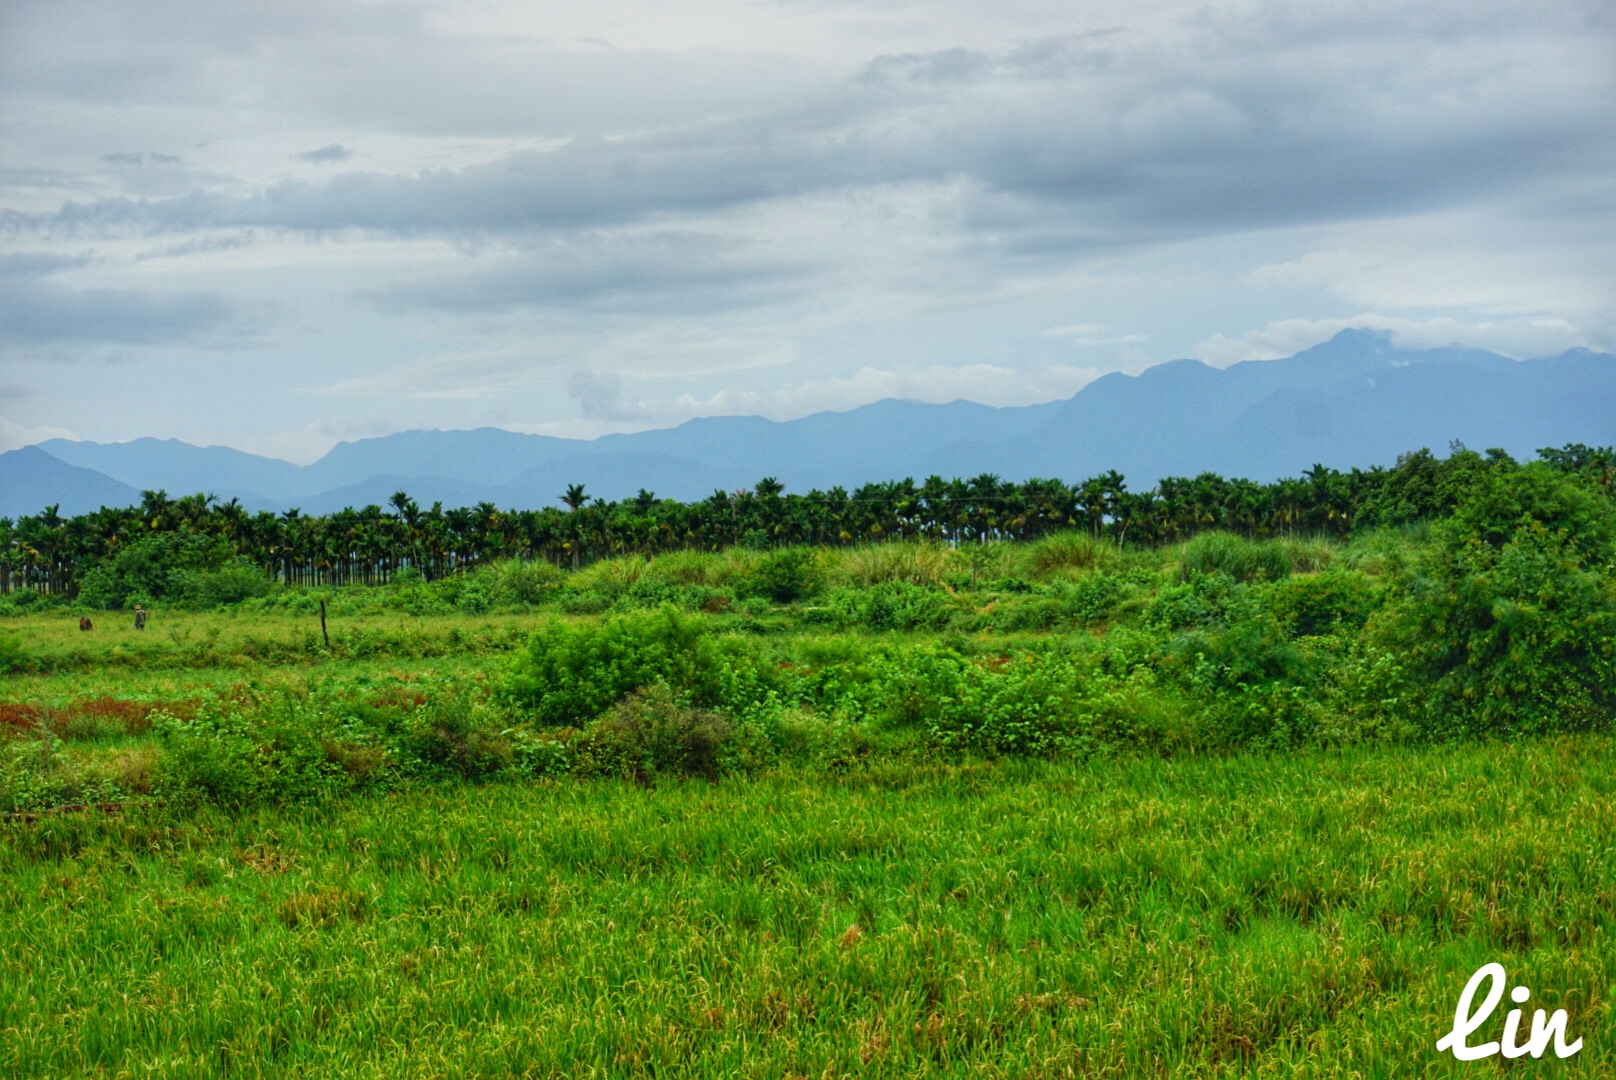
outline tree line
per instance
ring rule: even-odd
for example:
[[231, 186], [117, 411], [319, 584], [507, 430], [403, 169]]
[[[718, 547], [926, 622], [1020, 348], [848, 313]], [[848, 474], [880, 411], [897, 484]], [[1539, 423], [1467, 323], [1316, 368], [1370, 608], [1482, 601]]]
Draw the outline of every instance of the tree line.
[[[928, 540], [954, 545], [1029, 539], [1074, 527], [1123, 543], [1159, 544], [1180, 541], [1205, 530], [1224, 529], [1254, 538], [1301, 534], [1343, 536], [1362, 526], [1397, 525], [1445, 516], [1475, 479], [1489, 470], [1518, 468], [1518, 463], [1501, 449], [1478, 454], [1455, 442], [1444, 459], [1425, 449], [1400, 456], [1395, 466], [1341, 471], [1318, 464], [1298, 477], [1263, 483], [1207, 472], [1195, 477], [1167, 477], [1147, 491], [1129, 492], [1123, 475], [1113, 470], [1075, 484], [1051, 478], [1011, 482], [987, 473], [968, 480], [937, 477], [790, 493], [774, 478], [691, 502], [660, 498], [647, 489], [621, 502], [590, 497], [584, 485], [570, 485], [555, 507], [504, 510], [485, 502], [466, 508], [423, 507], [402, 490], [382, 505], [325, 514], [256, 512], [202, 493], [172, 498], [162, 491], [144, 491], [140, 505], [63, 518], [54, 506], [14, 521], [0, 517], [0, 593], [21, 589], [72, 596], [87, 573], [120, 557], [162, 558], [183, 546], [190, 556], [252, 565], [277, 582], [293, 585], [383, 584], [407, 568], [431, 580], [500, 558], [538, 559], [573, 568], [604, 557], [735, 546], [852, 545], [900, 540]], [[1616, 451], [1570, 444], [1537, 452], [1547, 465], [1609, 490], [1616, 475]]]

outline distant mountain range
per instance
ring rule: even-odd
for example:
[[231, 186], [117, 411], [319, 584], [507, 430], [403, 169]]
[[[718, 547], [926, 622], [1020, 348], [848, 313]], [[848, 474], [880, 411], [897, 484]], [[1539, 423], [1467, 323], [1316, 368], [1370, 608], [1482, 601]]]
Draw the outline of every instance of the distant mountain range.
[[643, 489], [686, 500], [744, 487], [772, 474], [794, 491], [927, 475], [1084, 478], [1115, 468], [1139, 491], [1165, 476], [1211, 471], [1263, 481], [1298, 473], [1318, 462], [1339, 468], [1393, 463], [1400, 452], [1460, 440], [1474, 448], [1502, 447], [1518, 457], [1569, 442], [1616, 444], [1616, 357], [1579, 350], [1527, 362], [1469, 349], [1399, 350], [1383, 334], [1346, 330], [1329, 341], [1285, 359], [1242, 363], [1220, 370], [1191, 359], [1163, 363], [1135, 376], [1107, 374], [1067, 400], [1020, 408], [994, 408], [964, 401], [938, 405], [886, 400], [844, 413], [822, 413], [783, 423], [754, 417], [706, 417], [669, 429], [579, 441], [498, 430], [414, 431], [342, 444], [308, 467], [231, 450], [148, 438], [109, 444], [56, 440], [0, 455], [0, 516], [17, 517], [56, 503], [64, 515], [137, 502], [142, 489], [164, 489], [172, 496], [205, 491], [255, 510], [297, 507], [309, 514], [382, 503], [401, 488], [423, 504], [469, 505], [485, 500], [507, 508], [555, 505], [568, 483], [584, 483], [590, 495], [619, 500]]

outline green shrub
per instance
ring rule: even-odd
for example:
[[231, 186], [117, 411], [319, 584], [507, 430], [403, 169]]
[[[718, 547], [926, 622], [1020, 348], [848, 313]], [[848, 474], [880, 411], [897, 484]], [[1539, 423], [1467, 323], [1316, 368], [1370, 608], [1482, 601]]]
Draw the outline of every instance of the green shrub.
[[612, 605], [613, 599], [601, 591], [589, 590], [580, 591], [569, 587], [560, 594], [557, 605], [561, 612], [568, 615], [599, 615], [607, 611]]
[[866, 590], [863, 600], [863, 622], [873, 630], [941, 630], [948, 622], [955, 609], [943, 591], [890, 580]]
[[934, 587], [940, 586], [951, 571], [970, 569], [969, 556], [958, 551], [935, 543], [889, 543], [856, 548], [836, 553], [833, 576], [852, 585], [869, 586], [892, 583]]
[[787, 604], [813, 596], [821, 587], [822, 577], [814, 551], [807, 548], [786, 548], [771, 552], [762, 558], [744, 589], [747, 594], [764, 597], [776, 603]]
[[1328, 540], [1321, 538], [1302, 539], [1287, 538], [1273, 541], [1288, 565], [1290, 573], [1309, 574], [1325, 571], [1335, 564], [1337, 547]]
[[217, 570], [193, 572], [176, 579], [180, 602], [197, 608], [213, 608], [267, 595], [274, 589], [274, 584], [263, 571], [245, 559], [237, 558]]
[[1064, 616], [1077, 625], [1091, 625], [1112, 616], [1117, 610], [1127, 591], [1127, 586], [1123, 579], [1110, 573], [1100, 572], [1086, 575], [1071, 585], [1060, 587], [1055, 594]]
[[676, 585], [703, 585], [714, 584], [709, 579], [709, 571], [721, 556], [697, 551], [681, 550], [658, 555], [653, 558], [646, 568], [646, 575]]
[[402, 758], [414, 770], [429, 773], [442, 773], [474, 780], [488, 777], [511, 767], [517, 758], [516, 746], [487, 705], [466, 701], [458, 694], [445, 694], [430, 699], [408, 715], [399, 740]]
[[0, 742], [0, 812], [16, 812], [41, 809], [60, 803], [59, 786], [56, 778], [66, 764], [67, 756], [60, 740], [47, 731], [37, 735]]
[[721, 609], [728, 606], [730, 599], [728, 591], [697, 585], [676, 585], [658, 577], [645, 576], [618, 593], [608, 609], [615, 612], [643, 611], [670, 605], [686, 612]]
[[561, 570], [548, 561], [542, 560], [501, 559], [479, 567], [473, 576], [485, 588], [493, 603], [506, 606], [533, 606], [544, 602], [560, 588], [565, 578]]
[[576, 748], [580, 771], [634, 778], [643, 781], [659, 775], [714, 777], [720, 772], [723, 752], [733, 733], [733, 726], [719, 715], [684, 706], [666, 685], [654, 684], [628, 696], [583, 730]]
[[189, 606], [205, 606], [268, 593], [270, 586], [268, 579], [248, 562], [237, 558], [229, 542], [186, 531], [160, 533], [140, 538], [85, 573], [80, 582], [78, 601], [87, 607], [106, 610], [158, 601]]
[[1200, 718], [1199, 742], [1216, 748], [1283, 749], [1310, 740], [1319, 721], [1319, 709], [1314, 691], [1315, 673], [1307, 655], [1292, 640], [1271, 613], [1255, 612], [1212, 632], [1192, 633], [1176, 638], [1164, 660], [1164, 670], [1187, 691]]
[[17, 639], [3, 635], [0, 639], [0, 676], [33, 673], [39, 665], [35, 659]]
[[1365, 502], [1358, 515], [1359, 524], [1397, 526], [1446, 518], [1467, 498], [1472, 491], [1491, 477], [1513, 470], [1516, 463], [1502, 451], [1489, 450], [1486, 458], [1457, 444], [1447, 459], [1439, 459], [1427, 449], [1400, 455], [1395, 468], [1388, 473], [1379, 487]]
[[1616, 510], [1608, 499], [1541, 465], [1487, 475], [1464, 499], [1453, 517], [1432, 527], [1433, 546], [1401, 583], [1401, 598], [1382, 625], [1385, 644], [1406, 654], [1410, 696], [1423, 700], [1422, 725], [1432, 733], [1500, 733], [1573, 729], [1608, 725], [1616, 708], [1616, 584], [1611, 574], [1616, 548]]
[[1314, 575], [1291, 578], [1275, 586], [1270, 601], [1274, 615], [1290, 633], [1299, 636], [1314, 636], [1342, 632], [1354, 633], [1360, 630], [1380, 602], [1380, 592], [1362, 572], [1343, 570], [1328, 570]]
[[350, 775], [326, 753], [318, 711], [287, 697], [263, 709], [250, 709], [209, 701], [188, 721], [163, 712], [153, 716], [153, 728], [162, 746], [154, 788], [159, 795], [175, 803], [204, 802], [235, 808], [270, 802], [279, 803], [322, 799], [351, 784]]
[[704, 641], [700, 625], [667, 607], [648, 613], [609, 616], [596, 623], [571, 627], [554, 620], [541, 626], [506, 672], [503, 687], [505, 695], [544, 724], [580, 726], [635, 691], [659, 681], [682, 692], [704, 689], [712, 694], [719, 665], [717, 652]]
[[459, 592], [458, 583], [448, 589], [441, 583], [420, 583], [400, 587], [395, 590], [396, 605], [408, 614], [420, 617], [447, 614], [455, 610], [451, 597]]
[[493, 606], [494, 600], [479, 580], [473, 579], [462, 588], [455, 600], [455, 608], [463, 613], [475, 615], [487, 613]]
[[0, 615], [8, 615], [28, 612], [49, 605], [49, 597], [31, 588], [23, 587], [0, 595]]
[[831, 624], [842, 627], [864, 626], [874, 630], [939, 630], [947, 625], [959, 609], [947, 592], [898, 581], [887, 581], [867, 588], [838, 588], [827, 594], [822, 604], [805, 612], [805, 621]]
[[1169, 630], [1184, 630], [1221, 626], [1229, 620], [1231, 611], [1246, 606], [1248, 589], [1221, 572], [1195, 575], [1185, 583], [1161, 587], [1144, 607], [1144, 621], [1147, 627]]
[[970, 659], [949, 648], [929, 646], [882, 658], [873, 667], [875, 676], [865, 706], [871, 721], [898, 729], [921, 732], [937, 746], [999, 754], [1041, 754], [1077, 750], [1092, 742], [1092, 734], [1081, 727], [1079, 705], [1089, 673], [1062, 654], [1040, 654]]
[[634, 584], [646, 575], [649, 564], [647, 559], [639, 554], [602, 559], [574, 572], [568, 582], [579, 590], [602, 588], [609, 590], [619, 590]]

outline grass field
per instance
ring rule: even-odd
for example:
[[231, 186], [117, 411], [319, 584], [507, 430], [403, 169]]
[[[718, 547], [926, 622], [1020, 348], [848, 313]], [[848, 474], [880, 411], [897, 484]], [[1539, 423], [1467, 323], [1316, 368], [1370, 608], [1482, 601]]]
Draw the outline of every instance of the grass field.
[[[1610, 730], [1611, 578], [1607, 567], [1523, 573], [1507, 652], [1489, 637], [1456, 638], [1476, 663], [1441, 685], [1404, 655], [1446, 596], [1406, 570], [1428, 541], [1414, 531], [1332, 543], [1252, 544], [1224, 535], [1173, 551], [1108, 549], [1083, 536], [999, 551], [992, 581], [925, 545], [847, 553], [691, 554], [601, 562], [570, 575], [514, 566], [383, 590], [284, 591], [208, 612], [161, 608], [141, 633], [124, 612], [99, 612], [85, 634], [74, 610], [29, 599], [0, 620], [0, 1077], [1203, 1076], [1616, 1075], [1616, 1021], [1605, 1004], [1616, 973], [1616, 753]], [[1495, 960], [1547, 1010], [1565, 1008], [1580, 1055], [1461, 1064], [1435, 1051], [1470, 973]], [[1472, 1042], [1500, 1036], [1503, 1008]]]
[[1470, 1075], [1495, 1065], [1461, 1066], [1433, 1051], [1467, 977], [1497, 959], [1547, 1008], [1565, 1007], [1585, 1050], [1572, 1060], [1515, 1063], [1557, 1075], [1608, 1076], [1616, 1064], [1611, 1011], [1616, 763], [1610, 739], [1583, 736], [1515, 746], [1090, 764], [872, 764], [839, 773], [785, 771], [713, 784], [511, 784], [388, 792], [317, 809], [55, 817], [6, 827], [0, 850], [0, 1071], [23, 1076], [944, 1076]]
[[499, 1075], [1090, 1075], [1098, 1077], [1237, 1075], [1468, 1075], [1494, 1065], [1459, 1065], [1432, 1050], [1472, 969], [1499, 959], [1544, 1008], [1565, 1007], [1586, 1048], [1570, 1061], [1520, 1062], [1559, 1075], [1609, 1075], [1616, 1063], [1608, 991], [1616, 974], [1613, 746], [1600, 736], [1504, 747], [1070, 765], [869, 765], [839, 774], [785, 772], [712, 784], [501, 784], [372, 795], [331, 807], [221, 815], [62, 816], [6, 827], [0, 852], [0, 1067], [9, 1075], [309, 1075], [313, 1077], [495, 1077]]

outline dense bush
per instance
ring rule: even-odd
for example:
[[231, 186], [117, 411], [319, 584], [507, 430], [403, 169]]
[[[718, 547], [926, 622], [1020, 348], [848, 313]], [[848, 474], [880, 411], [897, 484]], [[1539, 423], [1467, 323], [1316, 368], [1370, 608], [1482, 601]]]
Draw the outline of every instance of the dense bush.
[[1042, 577], [1064, 572], [1083, 571], [1114, 564], [1120, 557], [1120, 548], [1113, 542], [1096, 537], [1089, 533], [1073, 531], [1062, 531], [1028, 544], [1022, 559], [1033, 574]]
[[1070, 747], [1080, 733], [1076, 719], [1085, 679], [1083, 673], [1065, 656], [1030, 655], [982, 660], [966, 657], [946, 647], [924, 647], [878, 661], [874, 690], [867, 706], [875, 722], [924, 732], [930, 740], [943, 747], [1001, 753], [1047, 754]]
[[1328, 570], [1318, 574], [1288, 579], [1275, 587], [1269, 601], [1274, 617], [1291, 633], [1298, 636], [1316, 636], [1340, 632], [1354, 633], [1360, 630], [1381, 602], [1381, 593], [1364, 573], [1350, 570]]
[[714, 777], [721, 771], [723, 752], [733, 733], [733, 725], [715, 713], [687, 707], [665, 685], [655, 684], [628, 696], [583, 730], [577, 742], [578, 772], [630, 777], [644, 782], [658, 775]]
[[884, 631], [942, 630], [961, 609], [944, 590], [916, 585], [903, 581], [889, 580], [864, 588], [843, 587], [833, 590], [824, 597], [823, 604], [804, 613], [807, 621], [847, 628], [860, 627]]
[[504, 681], [504, 694], [544, 724], [578, 726], [590, 721], [634, 691], [659, 682], [684, 692], [716, 694], [722, 665], [718, 652], [705, 640], [699, 623], [666, 607], [650, 613], [609, 616], [595, 623], [572, 626], [552, 620], [535, 631], [526, 649], [511, 664]]
[[562, 571], [546, 560], [502, 559], [478, 568], [475, 575], [494, 604], [505, 606], [529, 606], [541, 603], [559, 589], [564, 579]]
[[10, 636], [0, 636], [0, 675], [28, 674], [36, 670], [37, 661], [20, 642]]
[[917, 543], [895, 544], [889, 543], [851, 549], [836, 553], [835, 575], [848, 585], [869, 586], [892, 583], [934, 587], [941, 586], [951, 573], [969, 569], [971, 558], [980, 552], [969, 552], [933, 543]]
[[1287, 748], [1311, 739], [1318, 721], [1315, 693], [1316, 675], [1307, 653], [1297, 646], [1270, 612], [1256, 612], [1216, 630], [1191, 633], [1175, 638], [1165, 658], [1164, 672], [1184, 688], [1199, 721], [1198, 742], [1214, 747], [1268, 749]]
[[1161, 587], [1144, 607], [1143, 620], [1148, 627], [1166, 630], [1182, 630], [1220, 626], [1228, 621], [1232, 612], [1249, 606], [1250, 589], [1219, 572], [1194, 575], [1184, 583]]
[[445, 773], [468, 779], [485, 778], [509, 768], [516, 759], [516, 745], [501, 729], [497, 720], [483, 704], [466, 700], [457, 694], [441, 694], [430, 699], [409, 713], [396, 739], [400, 757], [407, 770], [428, 773]]
[[81, 580], [78, 603], [93, 609], [115, 609], [158, 601], [180, 606], [206, 608], [266, 595], [274, 587], [266, 574], [236, 554], [227, 542], [188, 532], [172, 532], [143, 537], [89, 570]]
[[1428, 449], [1400, 455], [1395, 467], [1361, 509], [1358, 516], [1359, 525], [1403, 525], [1415, 522], [1436, 520], [1451, 514], [1476, 486], [1492, 477], [1515, 469], [1515, 462], [1503, 450], [1489, 450], [1485, 457], [1456, 443], [1447, 459], [1439, 459]]
[[1387, 644], [1406, 652], [1409, 697], [1423, 704], [1421, 722], [1435, 733], [1541, 731], [1607, 725], [1616, 706], [1616, 584], [1611, 577], [1616, 555], [1616, 512], [1608, 498], [1543, 466], [1495, 472], [1476, 484], [1451, 517], [1433, 527], [1431, 547], [1403, 583], [1403, 596], [1382, 627]]
[[781, 604], [791, 603], [813, 596], [821, 588], [823, 576], [813, 550], [805, 548], [786, 548], [769, 553], [760, 560], [745, 589], [748, 594], [762, 596]]
[[174, 801], [203, 801], [231, 807], [242, 807], [265, 802], [286, 802], [317, 799], [351, 785], [350, 774], [327, 752], [322, 737], [323, 715], [287, 697], [267, 708], [248, 711], [211, 700], [192, 717], [182, 719], [165, 713], [154, 717], [154, 729], [163, 746], [155, 790]]
[[0, 616], [19, 615], [61, 605], [66, 600], [65, 596], [42, 593], [30, 588], [19, 588], [0, 595]]

